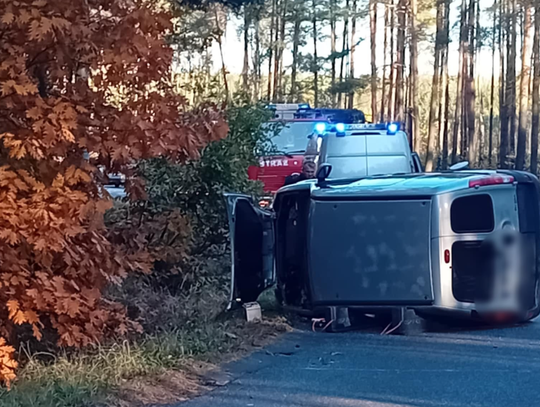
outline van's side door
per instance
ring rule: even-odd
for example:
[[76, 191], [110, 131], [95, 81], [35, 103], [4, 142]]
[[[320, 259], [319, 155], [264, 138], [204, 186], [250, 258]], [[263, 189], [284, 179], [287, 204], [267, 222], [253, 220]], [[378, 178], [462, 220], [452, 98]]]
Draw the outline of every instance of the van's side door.
[[274, 224], [275, 216], [274, 212], [262, 209], [249, 196], [241, 194], [225, 194], [227, 206], [231, 249], [231, 291], [229, 309], [236, 303], [243, 303], [255, 301], [264, 290], [274, 284], [276, 280], [275, 271], [275, 257], [274, 253], [275, 243], [275, 228]]

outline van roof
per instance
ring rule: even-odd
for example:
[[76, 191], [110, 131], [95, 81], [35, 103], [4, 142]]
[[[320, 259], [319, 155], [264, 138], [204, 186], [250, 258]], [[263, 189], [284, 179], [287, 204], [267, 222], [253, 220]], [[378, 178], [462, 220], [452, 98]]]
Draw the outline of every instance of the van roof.
[[457, 190], [470, 188], [470, 181], [489, 180], [495, 177], [503, 177], [504, 183], [512, 182], [513, 178], [493, 170], [466, 170], [435, 173], [426, 173], [398, 174], [368, 177], [357, 180], [329, 180], [326, 187], [314, 189], [312, 193], [313, 198], [328, 199], [369, 196], [400, 197], [427, 197]]

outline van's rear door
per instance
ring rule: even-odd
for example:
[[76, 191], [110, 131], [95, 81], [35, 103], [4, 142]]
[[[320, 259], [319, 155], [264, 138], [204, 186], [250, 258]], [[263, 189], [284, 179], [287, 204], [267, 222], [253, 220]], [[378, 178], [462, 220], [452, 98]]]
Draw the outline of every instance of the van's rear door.
[[225, 194], [227, 206], [231, 247], [231, 286], [230, 307], [235, 303], [243, 303], [255, 301], [264, 290], [275, 283], [274, 253], [275, 241], [274, 213], [262, 209], [254, 203], [251, 197], [240, 194]]

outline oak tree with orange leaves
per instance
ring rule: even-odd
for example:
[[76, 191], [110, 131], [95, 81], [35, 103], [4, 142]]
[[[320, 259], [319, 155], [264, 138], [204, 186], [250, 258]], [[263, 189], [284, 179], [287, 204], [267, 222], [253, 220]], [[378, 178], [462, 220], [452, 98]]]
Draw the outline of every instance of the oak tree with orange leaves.
[[211, 141], [223, 138], [228, 130], [220, 109], [207, 105], [192, 111], [169, 84], [172, 51], [165, 40], [171, 29], [171, 16], [166, 6], [150, 0], [0, 0], [0, 379], [8, 384], [14, 377], [16, 366], [13, 356], [18, 326], [29, 326], [38, 340], [46, 329], [56, 332], [59, 344], [67, 346], [83, 346], [113, 334], [124, 334], [139, 327], [127, 318], [124, 306], [102, 298], [102, 291], [111, 283], [118, 283], [132, 270], [148, 271], [152, 258], [144, 249], [144, 237], [122, 246], [115, 245], [107, 237], [102, 215], [111, 205], [111, 200], [103, 186], [105, 173], [125, 173], [128, 179], [127, 188], [129, 194], [140, 197], [144, 190], [129, 171], [136, 160], [154, 156], [166, 156], [179, 161], [196, 158], [200, 149]]

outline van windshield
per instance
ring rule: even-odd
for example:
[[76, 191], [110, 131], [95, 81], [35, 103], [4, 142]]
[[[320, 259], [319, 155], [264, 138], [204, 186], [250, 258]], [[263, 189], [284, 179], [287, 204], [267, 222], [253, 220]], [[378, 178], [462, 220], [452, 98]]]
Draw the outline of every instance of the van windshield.
[[273, 145], [273, 150], [279, 153], [292, 154], [303, 154], [306, 149], [308, 141], [308, 136], [312, 134], [314, 130], [314, 127], [317, 122], [313, 121], [297, 121], [299, 122], [271, 123], [267, 123], [265, 127], [267, 126], [269, 132], [273, 132], [277, 134], [271, 138]]

